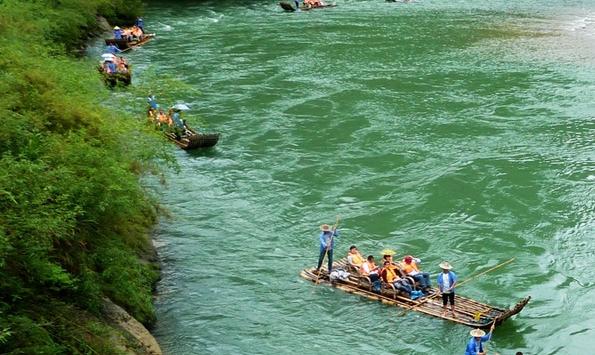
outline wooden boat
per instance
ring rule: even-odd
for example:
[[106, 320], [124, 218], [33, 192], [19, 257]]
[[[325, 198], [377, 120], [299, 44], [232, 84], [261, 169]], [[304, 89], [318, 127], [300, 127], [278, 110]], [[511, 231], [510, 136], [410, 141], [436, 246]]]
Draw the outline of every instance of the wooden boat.
[[186, 150], [190, 150], [200, 148], [206, 148], [215, 146], [218, 142], [221, 133], [205, 134], [198, 133], [190, 128], [186, 128], [185, 133], [180, 136], [176, 136], [173, 132], [164, 131], [165, 137], [177, 145]]
[[150, 34], [145, 34], [141, 40], [134, 40], [130, 41], [125, 38], [118, 39], [114, 38], [106, 38], [105, 41], [106, 45], [114, 44], [123, 52], [127, 51], [134, 47], [143, 45], [151, 40], [155, 37], [155, 33]]
[[[299, 7], [299, 10], [306, 11], [315, 9], [319, 9], [338, 6], [338, 4], [334, 3], [328, 3], [330, 4], [326, 4], [319, 6], [304, 5]], [[290, 3], [286, 2], [280, 2], [279, 5], [286, 11], [296, 11], [296, 7], [295, 9]]]
[[98, 66], [98, 71], [100, 72], [101, 78], [104, 83], [109, 86], [114, 87], [118, 85], [122, 85], [126, 86], [131, 84], [131, 73], [130, 69], [125, 73], [106, 73], [102, 66]]
[[[391, 289], [382, 287], [381, 291], [375, 291], [370, 283], [364, 281], [354, 273], [350, 273], [349, 278], [344, 280], [330, 281], [326, 267], [321, 268], [321, 276], [317, 275], [314, 267], [301, 270], [300, 276], [307, 280], [323, 285], [330, 286], [352, 294], [359, 295], [388, 305], [403, 308], [402, 312], [409, 310], [413, 310], [426, 315], [432, 316], [475, 328], [490, 328], [493, 323], [499, 325], [512, 316], [521, 312], [530, 300], [532, 296], [528, 296], [509, 309], [500, 308], [463, 297], [455, 293], [455, 299], [457, 318], [452, 317], [450, 311], [443, 315], [442, 297], [437, 297], [437, 289], [430, 287], [430, 294], [414, 300], [410, 299], [406, 294], [401, 294]], [[344, 258], [333, 262], [333, 269], [347, 269], [347, 260]]]

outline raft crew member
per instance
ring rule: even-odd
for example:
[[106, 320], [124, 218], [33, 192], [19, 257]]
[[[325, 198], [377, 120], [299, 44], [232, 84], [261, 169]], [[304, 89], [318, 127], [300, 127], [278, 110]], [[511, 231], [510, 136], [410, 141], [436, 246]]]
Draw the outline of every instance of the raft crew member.
[[364, 259], [357, 249], [356, 245], [352, 245], [349, 252], [346, 257], [347, 259], [348, 264], [359, 269], [364, 262], [365, 261]]
[[106, 47], [106, 53], [110, 53], [115, 55], [117, 53], [122, 51], [114, 44], [112, 43]]
[[144, 35], [143, 21], [142, 17], [138, 16], [137, 15], [136, 21], [136, 25], [142, 32]]
[[412, 287], [407, 280], [403, 279], [395, 272], [394, 268], [389, 261], [383, 261], [383, 268], [381, 272], [381, 276], [383, 281], [388, 284], [392, 284], [396, 289], [404, 292], [408, 294], [411, 299], [416, 299], [423, 296], [422, 291], [413, 291]]
[[439, 274], [437, 278], [438, 288], [439, 286], [438, 294], [442, 293], [443, 307], [443, 316], [446, 315], [447, 309], [447, 304], [450, 303], [453, 318], [456, 318], [455, 307], [455, 296], [456, 284], [458, 279], [455, 273], [450, 270], [453, 268], [448, 262], [439, 263], [439, 267], [443, 270], [443, 273]]
[[296, 10], [299, 9], [299, 0], [295, 0], [296, 8]]
[[158, 109], [158, 105], [156, 102], [154, 94], [150, 92], [146, 100], [147, 102], [150, 106], [151, 107], [155, 109]]
[[431, 283], [429, 273], [425, 272], [421, 272], [417, 265], [421, 260], [417, 258], [413, 258], [412, 256], [408, 255], [403, 259], [404, 262], [403, 269], [406, 275], [413, 277], [415, 281], [420, 282], [421, 288], [425, 295], [429, 293], [427, 289], [430, 287]]
[[325, 255], [328, 257], [328, 273], [332, 272], [332, 264], [334, 244], [335, 237], [339, 237], [339, 232], [335, 230], [333, 233], [332, 228], [329, 224], [322, 224], [320, 227], [321, 232], [319, 236], [320, 245], [319, 250], [319, 256], [318, 265], [316, 271], [318, 273], [322, 265]]
[[495, 327], [495, 322], [493, 322], [488, 335], [481, 329], [474, 329], [469, 332], [472, 337], [469, 341], [466, 348], [465, 355], [486, 355], [487, 352], [483, 349], [483, 342], [488, 342], [491, 338], [491, 336]]
[[113, 29], [114, 37], [116, 39], [121, 39], [122, 37], [122, 31], [119, 26], [115, 26]]

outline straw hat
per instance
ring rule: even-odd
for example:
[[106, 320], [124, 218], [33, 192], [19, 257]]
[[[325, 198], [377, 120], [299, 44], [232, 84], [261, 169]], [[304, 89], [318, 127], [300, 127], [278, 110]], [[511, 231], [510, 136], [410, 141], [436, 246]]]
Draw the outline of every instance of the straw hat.
[[323, 224], [320, 226], [320, 230], [322, 231], [326, 231], [325, 232], [331, 231], [331, 226], [327, 224]]
[[112, 29], [117, 30], [121, 28], [117, 26], [116, 26]]
[[439, 266], [441, 269], [446, 270], [451, 270], [453, 268], [449, 263], [445, 261], [445, 262], [440, 263]]
[[482, 337], [486, 335], [486, 334], [483, 330], [479, 329], [474, 329], [470, 331], [470, 335], [474, 337]]
[[384, 249], [386, 250], [382, 250], [381, 253], [383, 255], [393, 255], [397, 253], [393, 250], [389, 249]]

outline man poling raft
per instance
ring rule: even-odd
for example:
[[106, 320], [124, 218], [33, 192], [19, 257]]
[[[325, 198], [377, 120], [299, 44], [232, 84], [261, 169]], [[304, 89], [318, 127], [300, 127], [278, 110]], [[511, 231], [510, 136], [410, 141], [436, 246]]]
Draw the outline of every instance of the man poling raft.
[[483, 330], [479, 329], [474, 329], [469, 332], [472, 337], [467, 344], [465, 355], [487, 355], [487, 350], [484, 348], [483, 343], [489, 341], [495, 328], [495, 324], [493, 323], [487, 336]]

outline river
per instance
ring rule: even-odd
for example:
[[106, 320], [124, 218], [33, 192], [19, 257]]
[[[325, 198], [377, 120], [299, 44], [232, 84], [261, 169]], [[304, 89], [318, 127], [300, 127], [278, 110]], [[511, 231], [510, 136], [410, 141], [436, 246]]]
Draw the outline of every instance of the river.
[[343, 256], [353, 243], [366, 254], [377, 255], [386, 248], [421, 257], [421, 266], [435, 279], [440, 261], [448, 260], [462, 281], [514, 257], [515, 261], [464, 284], [457, 293], [498, 307], [509, 307], [529, 294], [534, 297], [523, 311], [496, 329], [488, 347], [489, 354], [589, 354], [595, 345], [593, 323], [595, 316], [594, 278], [595, 222], [595, 109], [595, 2], [555, 0], [488, 1], [426, 0], [390, 3], [379, 0], [340, 1], [336, 8], [284, 13], [277, 2], [235, 1], [208, 2], [149, 0], [144, 18], [146, 31], [157, 33], [155, 40], [129, 53], [137, 83], [148, 69], [173, 76], [193, 89], [176, 99], [191, 107], [187, 117], [202, 117], [204, 131], [220, 131], [221, 139], [214, 149], [189, 152], [170, 146], [181, 167], [180, 174], [168, 173], [166, 186], [153, 186], [172, 218], [163, 218], [154, 235], [164, 268], [155, 303], [158, 319], [154, 333], [166, 355], [217, 354], [297, 354], [362, 353], [416, 355], [463, 354], [471, 328], [383, 305], [300, 279], [299, 270], [316, 265], [319, 227], [341, 216], [335, 256]]

